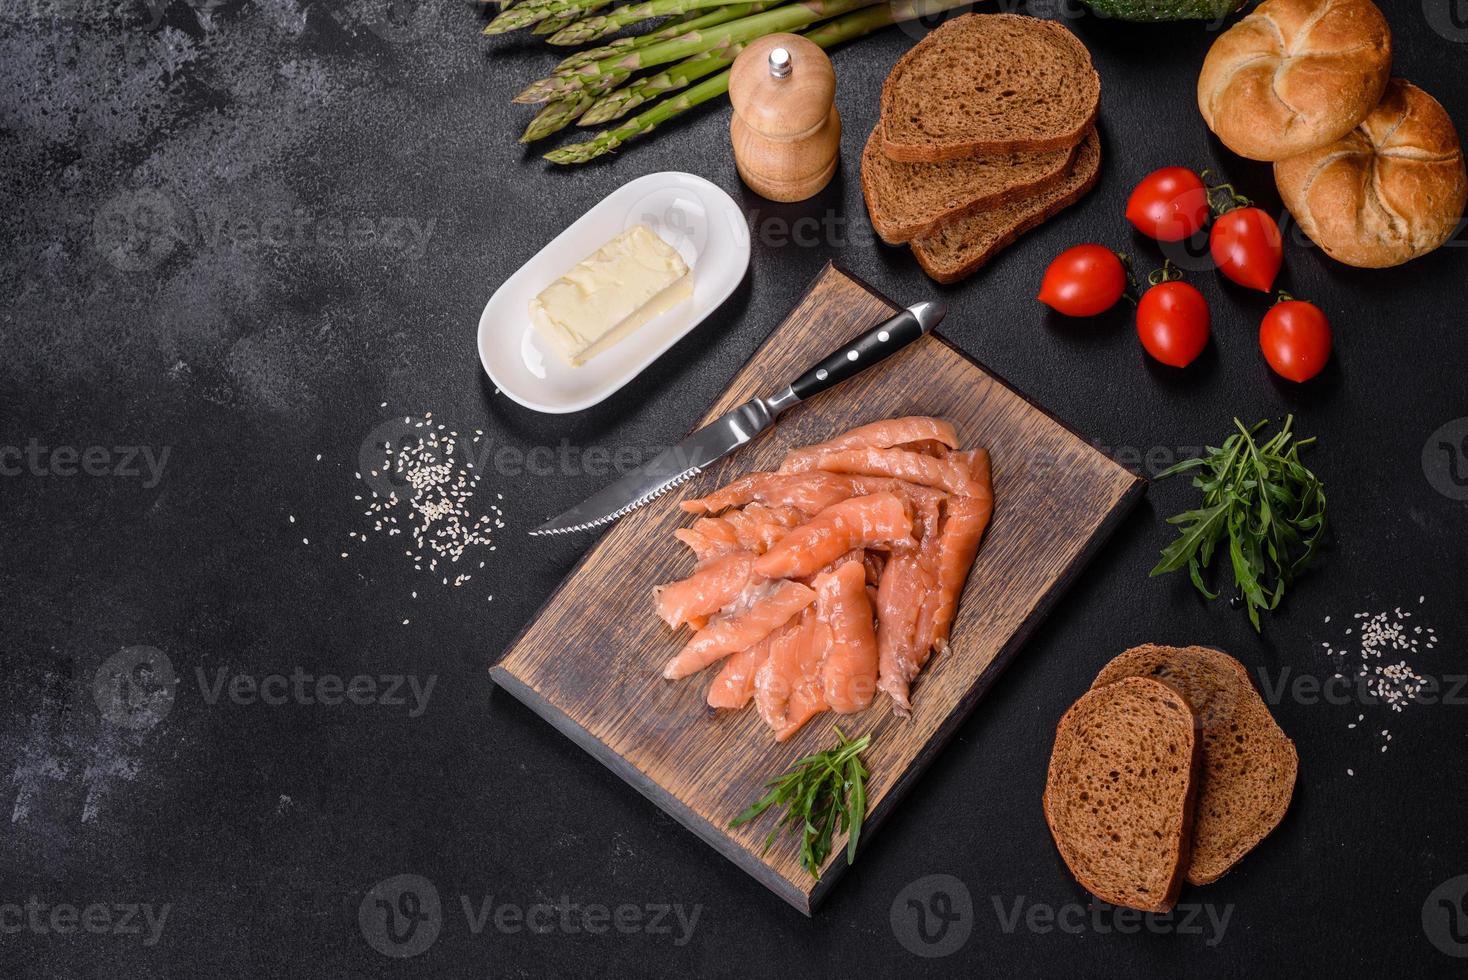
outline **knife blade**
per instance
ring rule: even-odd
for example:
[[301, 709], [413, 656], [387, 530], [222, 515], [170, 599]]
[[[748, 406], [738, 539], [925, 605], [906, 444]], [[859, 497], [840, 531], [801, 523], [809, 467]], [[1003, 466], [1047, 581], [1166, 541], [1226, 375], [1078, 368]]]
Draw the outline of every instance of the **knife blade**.
[[711, 465], [760, 436], [785, 410], [866, 370], [931, 331], [947, 311], [941, 303], [930, 301], [912, 305], [837, 349], [784, 388], [769, 397], [752, 399], [720, 417], [571, 509], [529, 532], [533, 536], [566, 534], [603, 527], [694, 478]]

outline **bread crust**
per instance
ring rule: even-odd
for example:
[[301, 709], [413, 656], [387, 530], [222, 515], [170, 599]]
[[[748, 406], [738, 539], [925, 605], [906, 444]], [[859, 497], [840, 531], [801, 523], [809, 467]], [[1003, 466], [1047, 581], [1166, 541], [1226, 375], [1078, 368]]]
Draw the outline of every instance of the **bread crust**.
[[[1203, 741], [1203, 768], [1187, 880], [1196, 886], [1220, 879], [1277, 827], [1288, 810], [1298, 773], [1298, 752], [1275, 720], [1242, 663], [1220, 649], [1198, 646], [1181, 648], [1150, 644], [1126, 650], [1101, 669], [1091, 686], [1093, 690], [1127, 677], [1149, 677], [1175, 688], [1194, 711]], [[1259, 808], [1227, 816], [1210, 812], [1216, 801], [1227, 798], [1223, 782], [1231, 782], [1229, 789], [1248, 788], [1251, 802], [1262, 804]], [[1234, 745], [1244, 746], [1254, 766], [1246, 777], [1228, 770], [1236, 758]], [[1275, 779], [1252, 778], [1258, 772]]]
[[[1100, 103], [1100, 80], [1086, 48], [1068, 29], [1056, 22], [1013, 14], [966, 14], [942, 24], [900, 58], [884, 82], [881, 101], [882, 152], [894, 161], [911, 163], [940, 162], [994, 153], [1050, 151], [1075, 147], [1094, 127]], [[1085, 106], [1084, 113], [1049, 131], [1002, 137], [964, 137], [953, 135], [918, 141], [893, 128], [892, 120], [903, 117], [901, 91], [909, 72], [922, 71], [919, 63], [937, 47], [957, 35], [981, 29], [990, 24], [1009, 26], [1023, 25], [1024, 30], [1066, 52], [1077, 63], [1078, 71], [1065, 73], [1065, 83], [1077, 91]], [[965, 72], [970, 66], [955, 66], [952, 72]]]
[[[1129, 677], [1107, 686], [1108, 692], [1090, 690], [1070, 707], [1057, 725], [1055, 749], [1052, 753], [1043, 800], [1043, 809], [1047, 824], [1064, 861], [1077, 880], [1087, 891], [1106, 902], [1146, 912], [1167, 913], [1176, 903], [1188, 864], [1201, 761], [1201, 737], [1191, 710], [1185, 699], [1171, 686], [1151, 678]], [[1058, 813], [1066, 801], [1061, 800], [1065, 759], [1062, 746], [1071, 734], [1108, 694], [1122, 692], [1164, 698], [1174, 702], [1181, 710], [1177, 735], [1184, 740], [1188, 772], [1171, 839], [1166, 841], [1171, 851], [1170, 859], [1173, 863], [1164, 892], [1152, 902], [1139, 901], [1134, 890], [1126, 890], [1095, 879], [1086, 872], [1077, 843], [1071, 838]]]
[[[1102, 158], [1099, 132], [1092, 131], [1081, 145], [1072, 172], [1079, 172], [1083, 179], [1057, 196], [1056, 190], [1067, 187], [1065, 181], [1056, 187], [1033, 193], [1032, 197], [1051, 197], [1049, 202], [1026, 213], [1000, 235], [985, 249], [966, 262], [956, 266], [943, 265], [926, 237], [913, 240], [910, 245], [914, 256], [929, 277], [942, 284], [955, 283], [971, 275], [1028, 231], [1049, 220], [1087, 195], [1099, 180]], [[954, 228], [966, 219], [959, 219], [942, 225], [935, 233]]]
[[1327, 145], [1351, 132], [1379, 101], [1390, 76], [1392, 53], [1391, 33], [1385, 18], [1371, 0], [1268, 0], [1215, 41], [1204, 61], [1197, 85], [1197, 103], [1207, 125], [1232, 152], [1257, 161], [1277, 161]]
[[1430, 95], [1403, 79], [1392, 79], [1381, 101], [1354, 131], [1330, 145], [1275, 163], [1274, 172], [1281, 198], [1304, 232], [1334, 259], [1358, 268], [1394, 267], [1434, 250], [1453, 236], [1468, 202], [1468, 172], [1456, 129], [1444, 108]]
[[[967, 198], [923, 221], [885, 205], [876, 170], [887, 164], [881, 149], [880, 122], [867, 141], [861, 160], [861, 186], [873, 228], [887, 244], [901, 244], [931, 234], [944, 223], [971, 215], [986, 208], [1000, 206], [1043, 191], [1060, 184], [1071, 172], [1080, 150], [1079, 145], [1066, 151], [1053, 151], [1060, 161], [1047, 172], [1041, 173], [1037, 179], [996, 186], [992, 181], [978, 182], [963, 191]], [[922, 167], [935, 165], [890, 163], [897, 168], [894, 175], [905, 180], [922, 180]], [[999, 157], [1012, 157], [1008, 154], [995, 154]]]

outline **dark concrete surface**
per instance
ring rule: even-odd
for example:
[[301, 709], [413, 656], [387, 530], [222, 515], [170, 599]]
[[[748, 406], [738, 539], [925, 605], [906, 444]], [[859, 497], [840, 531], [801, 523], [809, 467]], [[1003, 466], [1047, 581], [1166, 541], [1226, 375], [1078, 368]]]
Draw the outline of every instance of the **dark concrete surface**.
[[[1214, 34], [1198, 24], [1146, 28], [1110, 22], [1049, 2], [1091, 48], [1103, 78], [1104, 174], [1096, 192], [955, 289], [933, 288], [907, 253], [873, 243], [855, 170], [885, 73], [917, 32], [894, 30], [836, 52], [845, 162], [833, 187], [806, 205], [774, 206], [741, 189], [726, 146], [727, 106], [712, 106], [597, 165], [556, 171], [513, 141], [530, 115], [508, 99], [554, 60], [536, 41], [479, 38], [476, 8], [450, 3], [20, 1], [0, 18], [0, 463], [0, 592], [0, 975], [17, 977], [414, 976], [1369, 976], [1461, 973], [1468, 926], [1464, 701], [1468, 532], [1463, 240], [1401, 269], [1368, 273], [1333, 264], [1291, 229], [1282, 285], [1328, 310], [1338, 350], [1323, 378], [1299, 388], [1272, 379], [1254, 341], [1264, 301], [1191, 264], [1214, 309], [1214, 343], [1194, 368], [1175, 373], [1143, 359], [1125, 307], [1089, 323], [1050, 318], [1032, 298], [1045, 262], [1065, 245], [1094, 239], [1159, 262], [1121, 219], [1128, 189], [1151, 168], [1178, 163], [1221, 170], [1268, 209], [1280, 207], [1266, 167], [1234, 159], [1207, 134], [1192, 101], [1197, 68]], [[643, 453], [680, 435], [831, 258], [896, 298], [946, 297], [948, 336], [1106, 450], [1148, 471], [1246, 421], [1294, 413], [1329, 493], [1334, 545], [1256, 637], [1241, 613], [1201, 601], [1184, 579], [1146, 576], [1193, 491], [1179, 481], [1155, 485], [812, 921], [795, 914], [488, 682], [486, 669], [586, 548], [586, 540], [531, 541], [523, 531], [608, 481], [587, 449]], [[1177, 918], [1143, 922], [1093, 904], [1060, 864], [1038, 806], [1054, 723], [1110, 655], [1139, 641], [1216, 644], [1260, 675], [1302, 760], [1294, 804], [1283, 825], [1230, 876], [1185, 892]], [[564, 418], [531, 414], [492, 391], [473, 353], [478, 313], [494, 288], [569, 222], [623, 181], [666, 168], [705, 175], [747, 209], [756, 247], [747, 280], [722, 309], [626, 389], [595, 410]], [[388, 419], [427, 414], [508, 454], [484, 467], [474, 512], [496, 503], [504, 520], [457, 589], [413, 564], [361, 514], [360, 450]], [[1314, 692], [1357, 613], [1401, 607], [1440, 642], [1404, 658], [1453, 694], [1400, 712]], [[1468, 122], [1468, 29], [1459, 3], [1392, 3], [1398, 69]], [[131, 690], [135, 712], [110, 721], [116, 690]], [[359, 676], [358, 702], [320, 703]], [[398, 918], [396, 945], [378, 899]]]

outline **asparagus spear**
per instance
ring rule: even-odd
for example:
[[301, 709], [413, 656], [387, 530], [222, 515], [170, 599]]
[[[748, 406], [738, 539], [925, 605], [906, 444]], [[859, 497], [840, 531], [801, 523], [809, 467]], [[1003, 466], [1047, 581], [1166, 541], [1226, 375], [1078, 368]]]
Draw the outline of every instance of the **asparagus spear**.
[[640, 105], [669, 92], [682, 89], [701, 78], [729, 66], [746, 45], [742, 42], [699, 54], [676, 64], [659, 73], [634, 80], [629, 84], [603, 96], [581, 116], [578, 125], [592, 126], [622, 118], [628, 112]]
[[549, 103], [534, 117], [520, 138], [520, 143], [529, 143], [551, 135], [567, 126], [596, 102], [596, 95], [578, 93]]
[[[604, 93], [626, 78], [626, 73], [610, 85], [602, 77], [609, 72], [627, 73], [681, 60], [692, 55], [731, 44], [745, 42], [772, 33], [796, 30], [814, 22], [878, 4], [882, 0], [803, 0], [702, 31], [693, 31], [674, 38], [578, 67], [566, 73], [550, 76], [533, 83], [516, 98], [517, 102], [537, 103], [587, 90]], [[935, 0], [915, 0], [919, 3], [929, 3]]]
[[726, 70], [697, 84], [635, 116], [617, 128], [605, 131], [587, 141], [558, 148], [546, 154], [544, 159], [563, 165], [583, 163], [616, 149], [623, 143], [644, 134], [664, 122], [689, 109], [727, 93], [730, 72]]
[[602, 46], [574, 53], [558, 64], [552, 73], [565, 74], [578, 67], [610, 57], [627, 53], [630, 48], [643, 47], [693, 31], [726, 23], [766, 9], [771, 5], [765, 2], [731, 4], [708, 12], [696, 11], [682, 17], [671, 19], [655, 31], [648, 34], [621, 38]]
[[[487, 35], [499, 35], [535, 25], [548, 18], [569, 14], [585, 15], [597, 7], [597, 0], [524, 0], [512, 8], [501, 12], [486, 26], [483, 33]], [[739, 0], [705, 0], [700, 5], [705, 7], [735, 3]]]
[[586, 17], [552, 35], [547, 42], [553, 45], [571, 46], [590, 42], [614, 33], [627, 26], [655, 17], [682, 14], [703, 9], [728, 5], [731, 0], [642, 0], [619, 7], [607, 14]]
[[532, 35], [540, 36], [557, 33], [569, 26], [577, 23], [581, 16], [576, 12], [549, 17], [534, 26], [531, 31]]
[[[680, 94], [662, 101], [617, 127], [603, 132], [586, 141], [557, 148], [545, 155], [545, 159], [560, 165], [581, 164], [616, 149], [622, 144], [648, 132], [664, 122], [697, 105], [727, 93], [730, 72], [726, 70], [684, 90]], [[810, 31], [807, 36], [823, 48], [859, 37], [895, 22], [904, 22], [966, 5], [972, 0], [894, 0], [890, 4], [858, 10]], [[671, 75], [689, 64], [685, 62], [668, 70]]]

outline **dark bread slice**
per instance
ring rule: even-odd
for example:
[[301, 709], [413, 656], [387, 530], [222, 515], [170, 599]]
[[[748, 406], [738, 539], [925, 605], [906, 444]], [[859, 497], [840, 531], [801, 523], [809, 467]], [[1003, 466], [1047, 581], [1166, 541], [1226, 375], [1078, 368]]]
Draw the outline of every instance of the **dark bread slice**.
[[912, 252], [926, 273], [940, 283], [953, 283], [971, 275], [1019, 237], [1085, 196], [1094, 186], [1099, 176], [1101, 157], [1099, 136], [1093, 131], [1080, 146], [1074, 166], [1061, 182], [1041, 192], [940, 225], [934, 233], [914, 240], [911, 244]]
[[888, 244], [899, 244], [934, 232], [940, 224], [1042, 191], [1061, 182], [1072, 167], [1079, 147], [1035, 153], [1018, 152], [983, 155], [967, 159], [932, 163], [904, 163], [891, 160], [881, 150], [880, 122], [868, 139], [861, 160], [861, 185], [874, 229]]
[[1175, 905], [1188, 861], [1193, 810], [1199, 777], [1200, 745], [1194, 716], [1183, 696], [1166, 684], [1152, 679], [1132, 677], [1085, 693], [1059, 721], [1044, 794], [1044, 815], [1064, 861], [1081, 885], [1102, 901], [1143, 911], [1168, 912]]
[[1201, 725], [1203, 773], [1187, 877], [1192, 884], [1212, 883], [1229, 870], [1279, 824], [1289, 806], [1298, 770], [1298, 756], [1294, 745], [1276, 723], [1241, 662], [1213, 648], [1147, 645], [1125, 651], [1103, 668], [1092, 686], [1098, 688], [1129, 676], [1148, 677], [1173, 685], [1188, 701]]
[[968, 14], [944, 23], [906, 53], [894, 67], [883, 86], [881, 109], [884, 154], [901, 162], [937, 162], [987, 153], [1054, 150], [1075, 146], [1093, 126], [1100, 102], [1100, 81], [1086, 48], [1070, 31], [1056, 22], [1012, 14]]

